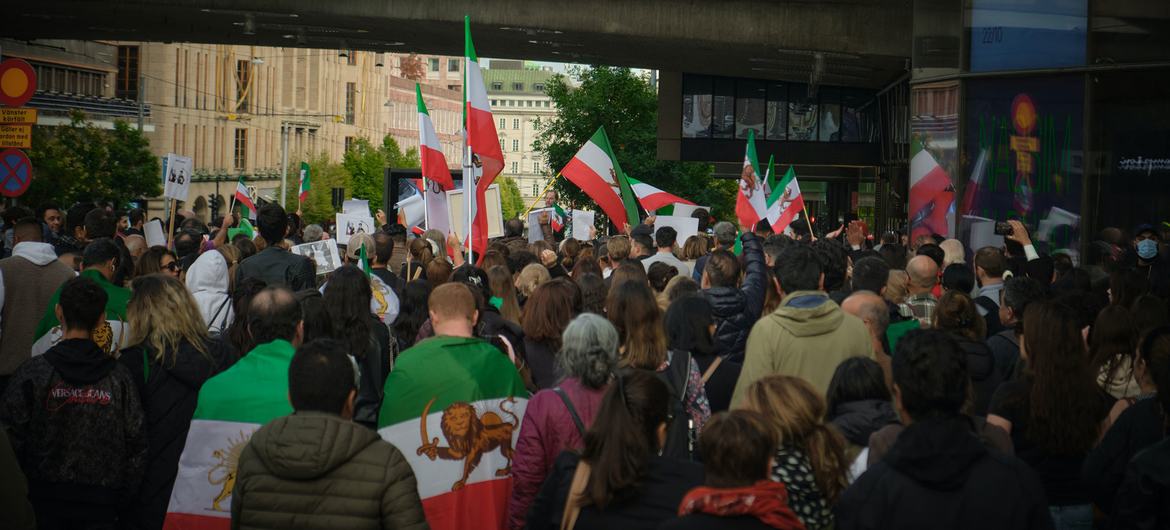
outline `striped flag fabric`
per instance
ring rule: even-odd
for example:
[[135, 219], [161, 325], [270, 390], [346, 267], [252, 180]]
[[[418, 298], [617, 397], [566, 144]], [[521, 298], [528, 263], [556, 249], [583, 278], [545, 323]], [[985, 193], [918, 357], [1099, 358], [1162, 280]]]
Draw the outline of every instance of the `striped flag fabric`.
[[251, 196], [250, 191], [245, 184], [242, 174], [238, 181], [234, 197], [236, 201], [244, 212], [244, 217], [255, 219], [257, 210]]
[[765, 194], [769, 199], [768, 205], [770, 206], [772, 193], [777, 187], [775, 164], [775, 155], [770, 155], [764, 181], [765, 181]]
[[421, 165], [422, 178], [418, 187], [424, 198], [424, 224], [429, 229], [436, 229], [446, 233], [450, 232], [448, 203], [445, 191], [454, 189], [454, 181], [427, 108], [421, 94], [421, 85], [416, 83], [416, 95], [419, 123], [420, 149], [419, 153]]
[[303, 203], [307, 199], [311, 186], [311, 169], [308, 163], [302, 161], [300, 167], [300, 176], [298, 200]]
[[636, 224], [639, 219], [636, 200], [627, 176], [623, 173], [614, 153], [604, 127], [599, 127], [592, 137], [586, 142], [560, 173], [573, 183], [595, 201], [618, 229], [622, 229], [625, 224]]
[[799, 212], [804, 210], [804, 201], [796, 177], [794, 169], [790, 166], [783, 178], [780, 179], [768, 200], [769, 205], [766, 216], [767, 220], [772, 227], [773, 232], [778, 234], [783, 232], [791, 223]]
[[554, 204], [550, 219], [550, 223], [551, 227], [554, 231], [559, 232], [564, 229], [565, 225], [566, 213], [559, 205]]
[[[468, 236], [473, 250], [481, 259], [487, 247], [488, 231], [486, 207], [481, 207], [485, 202], [486, 191], [504, 167], [504, 159], [477, 56], [471, 36], [469, 16], [465, 16], [465, 55], [466, 61], [464, 91], [465, 103], [465, 131], [467, 144], [472, 152], [471, 160], [464, 161], [464, 167], [469, 169], [473, 178], [464, 177], [465, 199], [470, 202], [471, 232]], [[467, 192], [474, 183], [474, 193]]]
[[363, 271], [367, 278], [371, 278], [371, 268], [369, 263], [366, 245], [362, 244], [359, 248], [359, 259], [357, 265], [360, 270]]
[[295, 350], [288, 341], [277, 340], [256, 347], [229, 369], [209, 379], [198, 392], [197, 404], [182, 453], [163, 528], [167, 530], [226, 530], [230, 528], [232, 493], [236, 480], [236, 471], [240, 454], [254, 432], [265, 423], [294, 412], [288, 400], [288, 368]]
[[766, 217], [768, 209], [766, 187], [765, 181], [761, 177], [756, 149], [754, 130], [749, 129], [742, 172], [739, 181], [739, 189], [736, 202], [735, 213], [742, 226], [753, 227], [762, 219]]
[[953, 205], [954, 195], [950, 177], [917, 137], [912, 144], [912, 157], [910, 162], [908, 211], [912, 239], [918, 235], [935, 233], [946, 235], [950, 234], [947, 218], [948, 212]]
[[418, 483], [418, 489], [430, 528], [434, 530], [479, 529], [502, 529], [506, 527], [507, 503], [511, 490], [511, 459], [528, 399], [528, 394], [512, 362], [492, 345], [479, 339], [441, 336], [428, 339], [402, 353], [387, 380], [378, 425], [381, 437], [399, 448], [412, 467]]
[[679, 204], [694, 206], [695, 203], [682, 198], [640, 181], [632, 177], [627, 176], [632, 192], [636, 196], [638, 201], [646, 211], [650, 212], [655, 211], [670, 205]]

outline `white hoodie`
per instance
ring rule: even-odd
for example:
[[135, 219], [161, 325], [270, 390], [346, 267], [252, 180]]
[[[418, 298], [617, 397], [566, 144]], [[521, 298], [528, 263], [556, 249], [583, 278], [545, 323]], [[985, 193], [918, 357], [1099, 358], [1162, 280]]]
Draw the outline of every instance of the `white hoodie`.
[[208, 327], [209, 333], [216, 334], [225, 331], [231, 325], [234, 315], [230, 295], [228, 291], [229, 283], [228, 264], [220, 252], [213, 250], [202, 253], [189, 268], [186, 275], [186, 286], [196, 300], [199, 311]]

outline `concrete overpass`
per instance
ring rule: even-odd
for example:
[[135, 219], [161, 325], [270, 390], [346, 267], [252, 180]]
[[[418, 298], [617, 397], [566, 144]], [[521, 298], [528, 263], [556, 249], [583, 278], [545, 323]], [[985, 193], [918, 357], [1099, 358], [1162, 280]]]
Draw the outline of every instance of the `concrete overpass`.
[[631, 66], [671, 71], [806, 82], [819, 61], [821, 84], [878, 88], [905, 73], [911, 48], [911, 0], [269, 0], [40, 0], [19, 3], [9, 14], [0, 36], [22, 39], [49, 38], [224, 43], [316, 48], [341, 48], [462, 55], [462, 15], [470, 14], [478, 52], [483, 56]]

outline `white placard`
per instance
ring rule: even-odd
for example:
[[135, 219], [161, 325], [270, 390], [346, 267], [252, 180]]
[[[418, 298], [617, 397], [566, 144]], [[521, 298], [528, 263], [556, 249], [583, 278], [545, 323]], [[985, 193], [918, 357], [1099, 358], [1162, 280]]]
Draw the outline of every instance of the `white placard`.
[[339, 245], [346, 245], [351, 235], [361, 232], [372, 234], [376, 232], [376, 225], [374, 219], [368, 215], [356, 214], [348, 214], [338, 213], [336, 216], [336, 243]]
[[595, 212], [584, 210], [572, 210], [572, 238], [582, 241], [590, 241], [590, 229], [594, 227], [595, 219]]
[[527, 219], [528, 227], [528, 239], [530, 243], [544, 239], [542, 230], [539, 223], [540, 214], [545, 213], [552, 214], [553, 210], [552, 208], [541, 208], [530, 211]]
[[343, 201], [342, 212], [340, 213], [356, 215], [363, 215], [367, 216], [370, 215], [368, 200], [360, 199], [351, 199], [353, 198]]
[[655, 223], [655, 233], [660, 229], [668, 226], [674, 228], [677, 233], [676, 243], [681, 247], [690, 236], [697, 235], [698, 231], [698, 219], [691, 217], [667, 216], [656, 216]]
[[342, 263], [336, 240], [330, 239], [293, 246], [290, 251], [294, 254], [310, 258], [314, 263], [316, 267], [316, 275], [323, 275], [331, 272], [340, 267]]
[[163, 169], [164, 197], [170, 198], [181, 201], [187, 201], [193, 169], [193, 163], [191, 158], [171, 153], [164, 158]]
[[680, 217], [691, 217], [695, 211], [699, 209], [704, 209], [710, 212], [709, 208], [704, 206], [683, 204], [681, 203], [673, 203], [673, 216]]
[[414, 194], [396, 203], [395, 207], [399, 213], [399, 217], [402, 223], [408, 230], [415, 226], [421, 226], [424, 222], [424, 218], [425, 208], [422, 196], [418, 194]]
[[[465, 239], [467, 234], [467, 205], [463, 202], [463, 189], [447, 190], [449, 225], [452, 231], [457, 234], [459, 238]], [[498, 184], [493, 184], [485, 191], [486, 213], [486, 219], [488, 226], [488, 238], [504, 236], [500, 193]]]
[[144, 224], [144, 236], [148, 246], [165, 246], [167, 243], [165, 233], [163, 229], [162, 222], [158, 219], [152, 219]]

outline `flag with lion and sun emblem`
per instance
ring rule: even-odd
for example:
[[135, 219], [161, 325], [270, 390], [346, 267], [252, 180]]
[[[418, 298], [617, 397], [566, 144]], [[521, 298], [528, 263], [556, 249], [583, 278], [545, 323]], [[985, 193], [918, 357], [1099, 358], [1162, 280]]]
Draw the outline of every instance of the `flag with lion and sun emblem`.
[[528, 393], [513, 363], [491, 344], [476, 338], [436, 337], [424, 341], [402, 353], [385, 384], [385, 393], [377, 429], [382, 438], [397, 446], [413, 468], [428, 523], [432, 530], [472, 529], [505, 529], [508, 499], [511, 491], [511, 463], [528, 399]]

